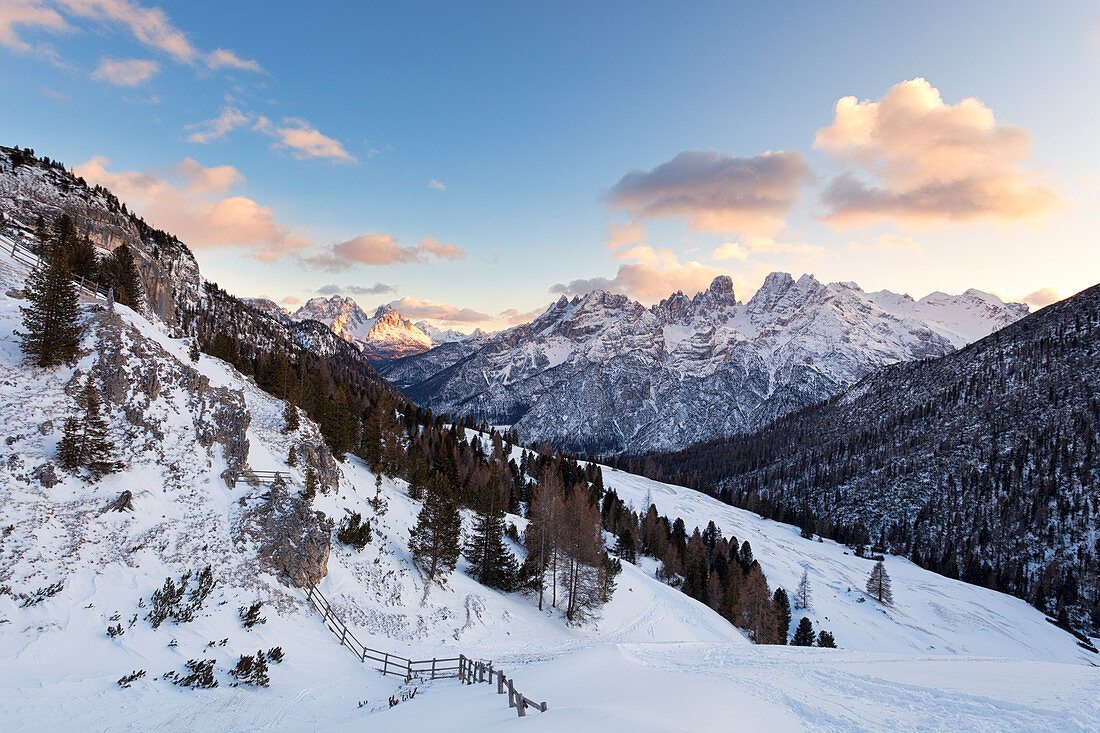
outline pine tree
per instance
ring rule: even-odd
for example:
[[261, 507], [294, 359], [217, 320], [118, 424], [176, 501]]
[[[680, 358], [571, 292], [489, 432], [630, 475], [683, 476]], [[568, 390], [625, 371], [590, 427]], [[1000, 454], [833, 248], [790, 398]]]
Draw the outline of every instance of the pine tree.
[[791, 620], [791, 608], [788, 596], [785, 590], [781, 587], [777, 587], [773, 595], [773, 603], [776, 613], [776, 642], [779, 644], [786, 644]]
[[[465, 554], [470, 564], [470, 576], [487, 586], [507, 591], [513, 590], [517, 569], [514, 557], [504, 543], [504, 511], [489, 502], [485, 502], [482, 508], [478, 509], [475, 514], [473, 533], [465, 547]], [[491, 485], [490, 492], [495, 493]]]
[[61, 441], [58, 446], [58, 459], [63, 468], [71, 471], [86, 468], [94, 480], [120, 469], [121, 464], [109, 458], [115, 448], [107, 436], [107, 425], [101, 414], [101, 405], [97, 390], [90, 375], [76, 400], [83, 414], [79, 417], [71, 417], [66, 420]]
[[808, 617], [802, 617], [790, 645], [799, 646], [812, 646], [814, 642], [814, 635], [812, 623]]
[[615, 553], [624, 561], [632, 563], [636, 562], [636, 552], [634, 535], [629, 526], [625, 525], [619, 531], [614, 549]]
[[[69, 267], [74, 276], [78, 276], [90, 281], [96, 281], [100, 273], [99, 262], [95, 247], [89, 238], [85, 236], [72, 238], [66, 249], [66, 256]], [[116, 300], [123, 301], [116, 292]]]
[[25, 331], [17, 334], [20, 338], [22, 350], [36, 366], [49, 367], [73, 360], [76, 356], [84, 331], [80, 318], [76, 289], [61, 256], [47, 257], [45, 266], [35, 270], [29, 275], [25, 289], [26, 296], [30, 303], [29, 307], [21, 307]]
[[125, 244], [121, 244], [102, 262], [102, 275], [106, 284], [114, 289], [116, 301], [132, 309], [137, 309], [143, 297], [141, 281], [131, 249]]
[[880, 560], [876, 564], [872, 571], [867, 583], [866, 589], [868, 594], [884, 605], [892, 605], [893, 600], [890, 579], [885, 569], [884, 562]]
[[836, 648], [835, 638], [831, 632], [823, 630], [819, 632], [817, 643], [818, 647], [825, 648]]
[[291, 445], [288, 451], [287, 462], [286, 460], [288, 466], [293, 467], [297, 466], [298, 462], [295, 446]]
[[808, 575], [808, 570], [804, 568], [795, 596], [794, 608], [799, 609], [810, 609], [812, 606], [812, 591]]
[[304, 489], [299, 494], [303, 501], [309, 503], [316, 497], [318, 484], [315, 470], [311, 464], [306, 469], [304, 479]]
[[297, 431], [300, 426], [300, 422], [297, 407], [288, 401], [285, 406], [283, 415], [285, 423], [283, 430], [284, 433], [291, 433]]
[[189, 351], [189, 357], [191, 361], [197, 363], [200, 359], [200, 354], [197, 337], [190, 340]]
[[452, 572], [460, 555], [461, 537], [461, 518], [449, 483], [443, 475], [436, 472], [428, 482], [424, 504], [418, 516], [417, 524], [410, 532], [410, 551], [417, 566], [424, 572], [429, 584], [437, 579], [444, 583], [444, 576]]

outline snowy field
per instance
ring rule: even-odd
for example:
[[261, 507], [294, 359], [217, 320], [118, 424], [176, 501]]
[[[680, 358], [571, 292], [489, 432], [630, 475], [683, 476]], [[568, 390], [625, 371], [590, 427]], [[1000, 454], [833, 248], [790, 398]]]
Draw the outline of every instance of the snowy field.
[[[24, 277], [17, 265], [0, 260], [0, 530], [0, 584], [12, 590], [0, 595], [0, 731], [486, 730], [653, 731], [706, 730], [1100, 730], [1100, 661], [1021, 600], [937, 576], [898, 558], [887, 558], [897, 604], [886, 610], [860, 593], [872, 565], [833, 543], [803, 540], [795, 529], [734, 509], [695, 492], [607, 469], [604, 482], [638, 509], [649, 497], [665, 515], [683, 517], [689, 529], [714, 519], [725, 535], [749, 540], [772, 586], [792, 590], [806, 567], [814, 590], [813, 622], [833, 632], [841, 649], [757, 647], [712, 610], [654, 579], [654, 561], [625, 564], [614, 595], [596, 628], [571, 629], [556, 610], [539, 611], [530, 598], [487, 590], [458, 570], [445, 588], [426, 591], [406, 552], [408, 535], [419, 508], [399, 481], [382, 480], [383, 515], [374, 515], [375, 477], [354, 457], [341, 465], [340, 492], [318, 496], [313, 506], [334, 518], [351, 509], [371, 518], [375, 539], [359, 554], [335, 542], [321, 589], [364, 644], [416, 659], [465, 655], [495, 661], [526, 696], [549, 703], [549, 711], [518, 719], [492, 685], [463, 687], [453, 680], [409, 684], [366, 668], [330, 633], [299, 590], [287, 587], [257, 564], [254, 547], [238, 531], [244, 511], [264, 491], [241, 484], [231, 489], [219, 477], [226, 464], [220, 445], [202, 449], [194, 441], [195, 408], [180, 385], [165, 382], [155, 397], [133, 395], [164, 435], [152, 444], [116, 411], [110, 418], [129, 468], [94, 485], [69, 477], [49, 489], [27, 475], [52, 456], [61, 430], [42, 427], [48, 419], [58, 426], [72, 403], [63, 390], [74, 369], [34, 370], [23, 367], [16, 337], [21, 301], [4, 293]], [[249, 466], [298, 473], [284, 464], [292, 438], [282, 433], [282, 405], [223, 363], [205, 355], [194, 368], [216, 385], [239, 391], [251, 416]], [[166, 578], [210, 564], [217, 587], [194, 621], [151, 628], [141, 604]], [[186, 343], [120, 307], [132, 345], [159, 348], [132, 369], [190, 369]], [[271, 665], [269, 688], [233, 687], [228, 671], [240, 654], [281, 646], [286, 661]], [[187, 690], [162, 678], [191, 659], [213, 658], [218, 688]], [[260, 600], [267, 623], [242, 629], [237, 608]], [[99, 513], [124, 488], [134, 492], [134, 514]], [[62, 591], [26, 608], [13, 597], [62, 581]], [[147, 673], [124, 690], [116, 680], [136, 669]], [[416, 688], [416, 696], [391, 708], [388, 699]], [[126, 633], [109, 639], [104, 629], [117, 622]], [[300, 438], [316, 438], [316, 427], [304, 421]], [[95, 356], [89, 353], [74, 367], [87, 372]]]

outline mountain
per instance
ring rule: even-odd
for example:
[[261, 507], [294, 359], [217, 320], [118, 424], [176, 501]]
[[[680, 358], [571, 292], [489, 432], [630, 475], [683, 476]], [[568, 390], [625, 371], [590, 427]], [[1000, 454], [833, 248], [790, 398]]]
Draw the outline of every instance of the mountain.
[[338, 295], [328, 298], [313, 298], [292, 314], [291, 318], [298, 322], [310, 320], [325, 324], [340, 337], [356, 345], [371, 363], [380, 366], [400, 358], [422, 354], [439, 345], [460, 342], [483, 335], [480, 329], [471, 334], [439, 329], [423, 321], [412, 323], [390, 305], [380, 305], [371, 317], [352, 299]]
[[569, 300], [563, 296], [535, 321], [456, 347], [437, 349], [386, 364], [381, 371], [415, 402], [438, 413], [447, 413], [514, 427], [522, 439], [594, 454], [635, 453], [672, 449], [761, 427], [779, 416], [832, 396], [885, 364], [941, 356], [1009, 324], [1027, 313], [1026, 305], [1006, 303], [974, 289], [957, 296], [935, 293], [919, 300], [887, 292], [866, 293], [853, 283], [821, 283], [808, 274], [796, 281], [787, 273], [772, 273], [748, 303], [737, 302], [729, 276], [717, 277], [708, 289], [690, 298], [679, 292], [649, 308], [622, 295], [596, 291]]
[[646, 457], [649, 470], [710, 490], [723, 499], [844, 541], [865, 534], [886, 549], [939, 572], [1018, 595], [1065, 622], [1100, 631], [1100, 316], [1100, 284], [1043, 309], [943, 358], [894, 365], [871, 375], [838, 397], [788, 416], [754, 434], [694, 446], [677, 453]]

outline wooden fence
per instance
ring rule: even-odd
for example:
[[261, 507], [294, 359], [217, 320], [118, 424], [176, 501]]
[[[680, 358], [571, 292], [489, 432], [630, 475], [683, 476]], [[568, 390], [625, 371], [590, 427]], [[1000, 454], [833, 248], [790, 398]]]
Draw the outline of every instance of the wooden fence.
[[528, 706], [545, 713], [548, 708], [546, 701], [537, 702], [528, 698], [514, 688], [514, 680], [506, 677], [503, 671], [494, 669], [491, 661], [487, 663], [468, 659], [460, 655], [459, 680], [465, 684], [488, 683], [492, 684], [495, 678], [498, 694], [508, 694], [509, 708], [516, 708], [518, 717], [525, 717]]
[[507, 678], [502, 670], [494, 670], [492, 662], [485, 662], [469, 659], [464, 654], [456, 658], [435, 658], [427, 660], [416, 660], [369, 648], [362, 644], [335, 612], [328, 601], [312, 582], [308, 587], [307, 598], [321, 613], [329, 629], [339, 638], [342, 645], [348, 648], [364, 663], [371, 662], [383, 674], [399, 676], [407, 679], [431, 679], [456, 678], [465, 684], [492, 683], [495, 677], [498, 694], [508, 693], [509, 708], [516, 708], [518, 717], [525, 717], [528, 706], [544, 713], [548, 707], [545, 701], [535, 702], [514, 689], [514, 680]]
[[285, 485], [289, 486], [291, 482], [292, 476], [287, 472], [245, 469], [235, 476], [233, 480], [234, 487], [238, 481], [245, 481], [252, 484], [270, 486], [280, 481]]
[[[13, 238], [0, 237], [4, 241], [10, 246], [10, 252], [14, 260], [35, 270], [40, 269], [45, 262], [33, 250], [21, 244]], [[86, 291], [94, 297], [106, 299], [109, 295], [109, 289], [95, 282], [74, 274], [72, 280], [77, 286]]]

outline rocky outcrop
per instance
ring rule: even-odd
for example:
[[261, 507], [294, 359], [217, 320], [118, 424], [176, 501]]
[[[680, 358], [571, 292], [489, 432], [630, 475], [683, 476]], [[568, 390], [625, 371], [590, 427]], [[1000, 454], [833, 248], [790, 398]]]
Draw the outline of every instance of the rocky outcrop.
[[252, 532], [259, 545], [257, 557], [261, 564], [277, 573], [284, 573], [295, 587], [306, 587], [323, 579], [327, 572], [327, 561], [330, 553], [333, 522], [322, 513], [311, 510], [308, 504], [296, 495], [289, 493], [283, 485], [276, 484], [250, 512], [247, 518]]
[[310, 466], [314, 469], [318, 484], [318, 490], [323, 493], [335, 493], [339, 487], [339, 468], [327, 445], [322, 441], [312, 442], [302, 441], [297, 446], [296, 451], [303, 466]]
[[562, 297], [537, 319], [468, 345], [451, 344], [383, 366], [381, 371], [421, 406], [435, 411], [514, 427], [521, 439], [591, 454], [638, 453], [672, 449], [759, 428], [778, 417], [830, 397], [885, 365], [943, 355], [1021, 318], [1028, 309], [973, 290], [953, 297], [938, 292], [919, 300], [886, 292], [866, 293], [852, 283], [821, 283], [808, 274], [796, 280], [786, 273], [772, 273], [748, 303], [737, 302], [730, 277], [717, 277], [708, 289], [691, 297], [679, 292], [649, 308], [622, 295], [596, 291], [570, 299]]

